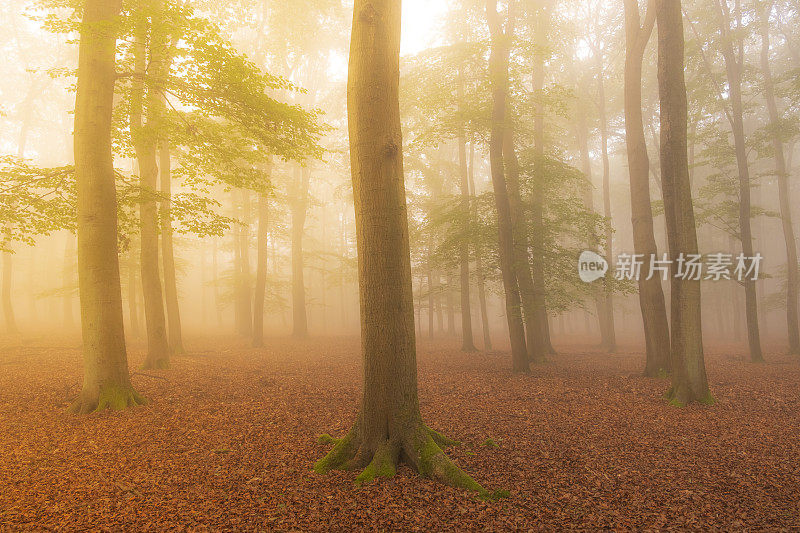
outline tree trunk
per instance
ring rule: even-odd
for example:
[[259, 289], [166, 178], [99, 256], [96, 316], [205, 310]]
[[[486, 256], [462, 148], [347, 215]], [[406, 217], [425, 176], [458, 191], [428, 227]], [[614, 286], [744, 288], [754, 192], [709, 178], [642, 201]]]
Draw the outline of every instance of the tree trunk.
[[498, 218], [500, 265], [506, 299], [506, 311], [512, 354], [512, 371], [516, 373], [530, 373], [528, 352], [522, 314], [520, 289], [515, 264], [514, 224], [506, 179], [503, 148], [504, 142], [509, 72], [509, 40], [514, 31], [510, 16], [508, 27], [503, 31], [495, 0], [486, 0], [487, 19], [491, 36], [491, 50], [489, 62], [489, 70], [492, 88], [492, 108], [490, 142], [489, 146], [492, 181]]
[[[486, 298], [485, 281], [482, 256], [483, 251], [479, 236], [473, 244], [476, 266], [476, 276], [481, 317], [483, 340], [483, 347], [484, 351], [491, 351], [492, 347]], [[470, 155], [468, 171], [468, 175], [471, 198], [476, 198], [477, 196], [474, 178], [474, 159], [475, 147], [474, 142], [470, 141]], [[477, 221], [477, 205], [471, 207], [470, 216], [473, 221]]]
[[122, 409], [143, 403], [143, 399], [134, 391], [130, 381], [125, 343], [120, 275], [117, 251], [117, 204], [111, 135], [115, 79], [116, 34], [110, 29], [115, 27], [114, 21], [121, 11], [121, 0], [85, 0], [80, 36], [79, 60], [74, 132], [74, 146], [76, 170], [78, 258], [83, 343], [84, 381], [80, 396], [71, 407], [71, 412], [86, 413], [108, 408]]
[[784, 146], [778, 130], [781, 119], [776, 100], [770, 62], [770, 48], [769, 17], [772, 10], [771, 1], [761, 14], [763, 18], [760, 25], [762, 41], [761, 64], [764, 81], [765, 98], [767, 105], [772, 133], [772, 140], [779, 194], [780, 211], [787, 257], [787, 280], [786, 307], [789, 347], [789, 352], [796, 355], [800, 354], [800, 329], [798, 329], [798, 263], [797, 248], [792, 218], [789, 182], [789, 175], [786, 163]]
[[[148, 347], [147, 356], [143, 366], [147, 369], [161, 369], [169, 367], [170, 352], [168, 343], [159, 265], [158, 226], [158, 211], [156, 197], [158, 174], [157, 151], [160, 116], [163, 105], [163, 94], [158, 85], [164, 74], [166, 45], [164, 37], [156, 30], [151, 37], [149, 58], [147, 54], [147, 32], [144, 20], [137, 23], [137, 33], [135, 47], [135, 68], [138, 73], [149, 73], [145, 105], [145, 80], [139, 76], [134, 78], [131, 100], [130, 120], [133, 143], [138, 161], [142, 194], [140, 205], [141, 254], [140, 260]], [[145, 108], [149, 114], [145, 123], [143, 115]]]
[[[721, 17], [723, 43], [722, 52], [726, 67], [730, 96], [730, 117], [733, 134], [736, 158], [739, 176], [739, 220], [742, 251], [746, 259], [754, 256], [751, 222], [751, 188], [746, 139], [744, 129], [742, 93], [742, 58], [737, 58], [730, 35], [731, 31], [727, 0], [718, 0]], [[745, 294], [745, 308], [749, 348], [752, 361], [757, 362], [763, 361], [758, 320], [758, 306], [755, 281], [751, 279], [745, 279], [743, 283]]]
[[62, 284], [64, 288], [64, 293], [62, 302], [63, 310], [63, 321], [65, 329], [70, 330], [74, 329], [75, 325], [73, 310], [73, 293], [72, 289], [74, 282], [75, 273], [74, 269], [75, 241], [72, 234], [67, 234], [66, 239], [65, 246]]
[[266, 288], [268, 252], [269, 208], [268, 199], [266, 193], [259, 193], [258, 206], [258, 225], [257, 270], [254, 297], [253, 339], [252, 343], [254, 348], [264, 347], [263, 337], [264, 315], [264, 311]]
[[164, 285], [167, 316], [169, 346], [174, 354], [185, 354], [182, 338], [182, 329], [177, 287], [171, 214], [171, 162], [170, 149], [168, 143], [162, 142], [160, 150], [160, 182], [163, 199], [161, 203], [162, 257], [164, 276]]
[[484, 489], [452, 463], [440, 447], [453, 443], [425, 426], [419, 410], [409, 238], [403, 170], [402, 141], [399, 101], [399, 64], [401, 0], [355, 0], [348, 86], [348, 108], [350, 147], [358, 246], [364, 383], [360, 412], [353, 427], [315, 467], [318, 472], [340, 469], [364, 468], [356, 483], [394, 475], [399, 461], [403, 461], [422, 475], [436, 479], [453, 486], [484, 493]]
[[[643, 257], [643, 272], [650, 272], [651, 261], [658, 253], [654, 230], [650, 192], [650, 167], [642, 116], [642, 66], [644, 53], [652, 32], [659, 0], [649, 1], [644, 27], [641, 26], [638, 0], [625, 0], [626, 30], [625, 97], [625, 114], [626, 140], [630, 181], [632, 222], [635, 253]], [[644, 275], [638, 278], [640, 306], [644, 329], [646, 352], [645, 376], [656, 377], [670, 369], [670, 338], [665, 299], [660, 277], [656, 276], [649, 280]]]
[[250, 250], [250, 238], [251, 208], [250, 191], [240, 188], [241, 221], [242, 223], [236, 235], [235, 245], [238, 252], [238, 289], [236, 303], [239, 320], [237, 324], [238, 334], [247, 338], [252, 338], [253, 319], [251, 285]]
[[129, 314], [131, 329], [131, 335], [135, 340], [141, 337], [141, 325], [139, 320], [138, 297], [138, 290], [136, 272], [138, 265], [135, 256], [135, 251], [131, 243], [128, 253], [128, 305]]
[[469, 176], [466, 149], [466, 142], [463, 133], [458, 139], [458, 150], [460, 177], [460, 196], [461, 206], [467, 221], [466, 233], [459, 249], [460, 271], [460, 289], [462, 344], [462, 352], [472, 352], [476, 351], [474, 344], [471, 313], [470, 284], [469, 236], [472, 232], [472, 222], [469, 192]]
[[532, 77], [532, 82], [536, 105], [534, 113], [534, 148], [536, 156], [534, 174], [533, 195], [531, 201], [531, 269], [533, 288], [533, 300], [536, 323], [540, 329], [540, 337], [543, 353], [556, 354], [551, 342], [546, 300], [546, 289], [544, 261], [545, 248], [544, 237], [545, 231], [544, 208], [544, 183], [546, 178], [544, 174], [545, 150], [545, 111], [543, 102], [546, 98], [544, 92], [545, 70], [545, 51], [549, 47], [548, 36], [550, 29], [550, 7], [545, 3], [541, 3], [536, 18], [536, 51]]
[[[605, 258], [609, 265], [613, 265], [613, 233], [610, 192], [610, 165], [608, 149], [608, 130], [606, 108], [605, 85], [602, 56], [599, 52], [597, 56], [598, 66], [598, 102], [600, 121], [601, 147], [603, 167], [603, 196], [605, 224]], [[603, 292], [601, 297], [602, 313], [600, 317], [601, 333], [601, 341], [603, 348], [609, 352], [616, 352], [616, 337], [614, 315], [613, 295], [610, 285], [610, 276], [603, 279]]]
[[292, 291], [293, 313], [293, 336], [297, 338], [306, 338], [308, 334], [308, 326], [305, 291], [303, 250], [302, 245], [307, 214], [308, 192], [310, 177], [310, 169], [307, 165], [299, 169], [300, 179], [296, 181], [296, 188], [291, 210], [292, 218], [292, 227], [291, 231], [292, 241]]
[[696, 401], [713, 402], [708, 386], [704, 360], [701, 314], [701, 289], [699, 280], [685, 280], [675, 276], [674, 267], [680, 254], [698, 254], [696, 226], [689, 177], [687, 146], [687, 99], [684, 72], [684, 34], [680, 0], [663, 0], [657, 16], [658, 30], [658, 76], [661, 116], [661, 179], [670, 257], [673, 262], [671, 281], [671, 302], [672, 388], [669, 395], [675, 404], [684, 405]]

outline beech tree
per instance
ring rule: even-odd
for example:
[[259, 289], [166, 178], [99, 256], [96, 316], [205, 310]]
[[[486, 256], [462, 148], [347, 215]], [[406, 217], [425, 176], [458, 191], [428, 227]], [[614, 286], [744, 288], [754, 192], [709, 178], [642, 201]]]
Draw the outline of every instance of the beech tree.
[[[641, 19], [638, 0], [625, 0], [626, 32], [625, 89], [625, 117], [626, 139], [630, 180], [632, 220], [635, 253], [643, 256], [645, 271], [650, 271], [651, 261], [657, 257], [657, 247], [654, 230], [653, 213], [650, 194], [650, 165], [645, 136], [642, 114], [642, 66], [644, 54], [656, 20], [656, 14], [662, 0], [649, 0], [643, 25]], [[656, 275], [650, 279], [641, 275], [638, 281], [640, 307], [644, 326], [646, 353], [645, 376], [654, 377], [670, 369], [670, 339], [665, 300], [660, 279]]]
[[684, 31], [680, 0], [663, 0], [657, 14], [658, 36], [658, 76], [661, 111], [660, 155], [661, 167], [661, 181], [670, 257], [672, 261], [671, 292], [671, 347], [672, 387], [667, 396], [676, 404], [683, 405], [694, 402], [713, 403], [706, 375], [702, 334], [700, 281], [675, 276], [679, 255], [698, 254], [697, 234], [689, 173], [687, 131], [688, 116], [686, 87], [684, 75]]
[[356, 483], [394, 475], [401, 460], [422, 475], [450, 485], [486, 494], [486, 490], [451, 462], [441, 448], [455, 443], [427, 427], [422, 420], [419, 408], [409, 236], [403, 166], [403, 148], [399, 102], [399, 69], [401, 0], [355, 0], [348, 78], [348, 113], [351, 165], [356, 217], [364, 379], [360, 411], [353, 427], [345, 437], [335, 441], [334, 449], [315, 465], [315, 471], [324, 473], [334, 469], [363, 469]]
[[83, 340], [84, 382], [80, 396], [70, 409], [77, 413], [86, 413], [107, 408], [120, 409], [142, 404], [145, 400], [131, 387], [124, 334], [121, 287], [117, 247], [117, 203], [112, 145], [112, 121], [116, 72], [116, 20], [122, 6], [121, 0], [86, 0], [83, 9], [83, 22], [80, 27], [80, 43], [74, 138], [77, 208], [78, 260]]

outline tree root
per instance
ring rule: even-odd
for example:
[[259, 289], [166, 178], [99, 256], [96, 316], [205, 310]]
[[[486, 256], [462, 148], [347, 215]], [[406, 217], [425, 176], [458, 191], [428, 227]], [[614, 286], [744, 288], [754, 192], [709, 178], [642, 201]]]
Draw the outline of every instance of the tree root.
[[404, 431], [397, 435], [377, 443], [369, 443], [364, 440], [357, 428], [353, 428], [344, 438], [338, 440], [326, 435], [320, 436], [319, 443], [333, 443], [334, 447], [329, 453], [315, 464], [314, 469], [317, 473], [325, 474], [333, 470], [343, 470], [347, 471], [363, 469], [356, 479], [357, 487], [381, 477], [389, 478], [395, 475], [398, 463], [404, 462], [423, 477], [433, 479], [449, 486], [476, 492], [481, 498], [494, 499], [507, 496], [506, 492], [490, 493], [451, 461], [442, 448], [460, 444], [421, 424]]
[[88, 414], [103, 411], [107, 409], [117, 411], [137, 406], [145, 405], [148, 402], [131, 387], [113, 387], [104, 389], [102, 392], [92, 394], [85, 391], [84, 390], [68, 410], [71, 414]]

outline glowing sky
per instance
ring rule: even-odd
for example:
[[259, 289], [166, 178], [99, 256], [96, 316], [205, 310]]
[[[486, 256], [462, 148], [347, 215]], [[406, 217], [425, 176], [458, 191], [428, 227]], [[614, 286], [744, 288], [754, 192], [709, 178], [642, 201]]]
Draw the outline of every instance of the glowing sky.
[[419, 52], [431, 45], [436, 33], [441, 18], [447, 10], [447, 0], [403, 0], [403, 12], [402, 31], [401, 54], [414, 54]]

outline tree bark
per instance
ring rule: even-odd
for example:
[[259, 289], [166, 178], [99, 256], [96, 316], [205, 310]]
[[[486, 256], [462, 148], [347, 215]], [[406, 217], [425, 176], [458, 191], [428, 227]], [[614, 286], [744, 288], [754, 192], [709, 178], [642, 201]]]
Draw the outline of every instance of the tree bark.
[[[158, 225], [158, 211], [156, 199], [158, 172], [157, 152], [160, 116], [163, 105], [163, 90], [159, 87], [165, 73], [166, 38], [157, 30], [151, 34], [148, 58], [147, 33], [144, 20], [137, 23], [135, 50], [135, 72], [148, 74], [148, 85], [145, 97], [145, 83], [143, 75], [134, 78], [131, 101], [130, 122], [134, 148], [139, 165], [140, 181], [142, 192], [140, 206], [141, 255], [140, 259], [148, 348], [147, 356], [143, 366], [147, 369], [161, 369], [169, 367], [170, 351], [168, 341], [159, 266]], [[157, 8], [162, 5], [159, 0], [155, 0], [153, 6]], [[148, 111], [145, 123], [144, 108]]]
[[[259, 193], [258, 205], [257, 256], [257, 270], [254, 294], [253, 319], [253, 347], [259, 348], [264, 346], [263, 336], [264, 314], [268, 260], [269, 216], [269, 202], [266, 192]], [[269, 176], [270, 169], [266, 169]]]
[[70, 330], [74, 329], [75, 323], [73, 309], [73, 295], [72, 288], [74, 283], [75, 271], [74, 267], [75, 245], [74, 237], [71, 233], [66, 235], [63, 270], [62, 284], [64, 288], [64, 293], [62, 302], [63, 312], [63, 321], [65, 329]]
[[[638, 0], [625, 0], [626, 30], [625, 93], [625, 118], [627, 151], [630, 181], [632, 222], [635, 253], [644, 257], [643, 272], [649, 272], [652, 260], [658, 253], [655, 236], [650, 193], [650, 167], [642, 116], [642, 66], [644, 53], [653, 29], [656, 13], [661, 0], [649, 0], [643, 27], [640, 20]], [[664, 294], [660, 279], [657, 275], [647, 281], [647, 276], [640, 276], [638, 280], [640, 306], [644, 329], [646, 349], [646, 364], [644, 374], [649, 377], [656, 377], [670, 369], [670, 335]]]
[[293, 313], [293, 336], [297, 338], [306, 338], [308, 334], [308, 327], [304, 275], [303, 240], [306, 219], [310, 178], [310, 169], [307, 165], [299, 169], [300, 179], [296, 181], [296, 187], [291, 209], [292, 219], [292, 291]]
[[498, 218], [499, 248], [500, 265], [506, 299], [506, 313], [512, 352], [512, 371], [516, 373], [529, 373], [530, 369], [526, 335], [522, 314], [520, 288], [515, 263], [514, 223], [505, 173], [504, 152], [503, 148], [505, 135], [506, 103], [508, 90], [509, 52], [510, 40], [513, 35], [513, 27], [510, 16], [508, 27], [503, 30], [498, 12], [496, 0], [487, 0], [486, 5], [487, 19], [491, 36], [491, 49], [489, 61], [489, 72], [492, 89], [492, 108], [490, 142], [489, 146], [492, 181]]
[[111, 136], [115, 79], [116, 35], [113, 29], [121, 9], [121, 0], [85, 0], [80, 34], [79, 60], [74, 132], [74, 147], [76, 170], [78, 257], [83, 344], [84, 378], [81, 394], [71, 407], [72, 412], [85, 413], [108, 408], [122, 409], [143, 403], [143, 399], [134, 391], [130, 381], [125, 343], [120, 275], [117, 251], [117, 205]]
[[684, 34], [680, 0], [664, 0], [657, 13], [658, 35], [658, 78], [661, 112], [661, 179], [670, 257], [673, 262], [671, 281], [671, 302], [672, 388], [668, 396], [677, 404], [682, 405], [697, 401], [708, 403], [713, 401], [709, 388], [705, 369], [702, 334], [700, 280], [686, 280], [676, 277], [674, 267], [680, 254], [698, 254], [698, 245], [688, 168], [687, 127], [688, 116], [686, 88], [684, 74]]
[[161, 204], [162, 258], [164, 277], [164, 283], [167, 317], [169, 346], [173, 354], [185, 354], [182, 337], [182, 329], [176, 275], [174, 253], [173, 232], [171, 216], [171, 158], [169, 144], [163, 141], [160, 150], [160, 184], [163, 197]]
[[[460, 271], [460, 290], [461, 306], [462, 352], [473, 352], [477, 350], [474, 344], [472, 325], [470, 290], [470, 279], [469, 238], [464, 238], [459, 249]], [[467, 162], [466, 142], [463, 133], [458, 139], [458, 149], [460, 176], [460, 195], [461, 207], [467, 219], [466, 237], [472, 234], [472, 226], [471, 207], [469, 191], [469, 174]]]
[[[608, 148], [608, 131], [603, 60], [602, 54], [598, 51], [597, 56], [598, 106], [600, 122], [601, 148], [603, 167], [603, 197], [605, 224], [605, 258], [609, 265], [613, 265], [613, 232], [610, 191], [610, 164]], [[616, 336], [614, 316], [613, 294], [610, 285], [610, 278], [606, 277], [603, 281], [603, 291], [601, 295], [601, 303], [603, 310], [600, 317], [601, 335], [601, 342], [604, 349], [609, 352], [616, 352]]]
[[[483, 255], [483, 247], [478, 236], [474, 241], [473, 246], [474, 250], [476, 267], [476, 278], [478, 290], [478, 295], [481, 314], [481, 318], [483, 338], [483, 347], [484, 351], [491, 351], [492, 347], [491, 336], [489, 326], [488, 312], [486, 299], [485, 280], [482, 255]], [[474, 142], [470, 141], [470, 156], [468, 170], [468, 177], [471, 196], [474, 200], [477, 196], [474, 177], [474, 159], [475, 147]], [[477, 205], [471, 206], [470, 216], [473, 221], [477, 221]]]
[[315, 467], [316, 471], [363, 468], [356, 483], [394, 475], [398, 462], [403, 461], [422, 475], [436, 479], [453, 486], [484, 493], [484, 489], [452, 463], [440, 447], [454, 443], [424, 426], [419, 409], [409, 237], [403, 169], [402, 140], [399, 102], [400, 0], [355, 0], [348, 80], [348, 109], [351, 164], [356, 215], [364, 382], [360, 412], [353, 427]]
[[781, 119], [778, 109], [770, 63], [770, 45], [769, 18], [772, 11], [773, 3], [769, 1], [762, 13], [760, 29], [762, 39], [761, 62], [762, 73], [764, 78], [764, 95], [766, 100], [772, 134], [772, 141], [775, 163], [775, 169], [778, 185], [780, 212], [787, 257], [787, 276], [786, 309], [789, 346], [789, 352], [796, 355], [800, 354], [800, 331], [798, 324], [798, 262], [797, 247], [792, 218], [789, 178], [786, 162], [784, 146], [779, 133], [779, 127]]
[[[739, 218], [742, 252], [747, 259], [754, 256], [751, 222], [751, 188], [746, 139], [744, 131], [742, 92], [742, 57], [737, 58], [731, 37], [730, 15], [726, 0], [717, 0], [720, 13], [721, 32], [723, 41], [722, 52], [726, 68], [730, 97], [730, 118], [734, 141], [734, 145], [739, 176]], [[745, 279], [743, 284], [745, 293], [745, 308], [749, 348], [752, 361], [757, 362], [763, 361], [758, 320], [758, 306], [755, 281], [751, 279]]]

